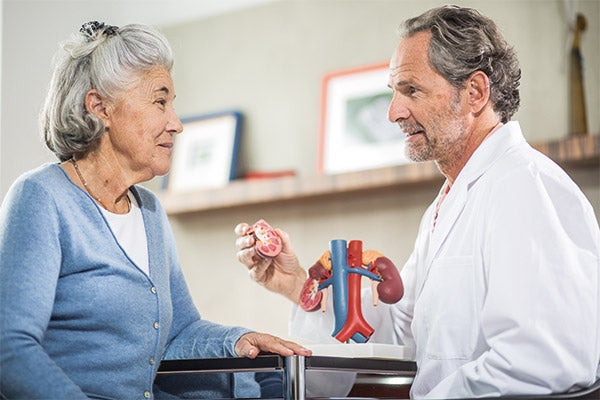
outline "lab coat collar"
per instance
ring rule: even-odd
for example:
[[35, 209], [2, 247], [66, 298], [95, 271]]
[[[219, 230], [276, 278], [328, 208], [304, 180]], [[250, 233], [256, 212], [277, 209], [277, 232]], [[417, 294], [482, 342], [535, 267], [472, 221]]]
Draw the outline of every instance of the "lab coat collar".
[[[432, 232], [429, 247], [427, 264], [429, 268], [459, 217], [463, 211], [467, 201], [468, 191], [487, 170], [509, 149], [525, 141], [517, 121], [510, 121], [484, 140], [469, 159], [457, 177], [440, 208], [435, 228]], [[446, 181], [435, 201], [437, 203], [445, 188], [450, 183]], [[434, 226], [432, 220], [430, 226]]]
[[488, 137], [482, 142], [469, 159], [457, 177], [452, 187], [453, 190], [457, 186], [464, 186], [466, 191], [507, 151], [514, 146], [526, 142], [522, 134], [518, 121], [509, 121]]

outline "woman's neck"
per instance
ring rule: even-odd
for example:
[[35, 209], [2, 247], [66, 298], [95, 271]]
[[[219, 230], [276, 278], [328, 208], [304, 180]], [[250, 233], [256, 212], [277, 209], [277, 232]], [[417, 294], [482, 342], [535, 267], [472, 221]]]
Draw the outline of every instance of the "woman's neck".
[[62, 168], [66, 171], [73, 182], [84, 190], [103, 208], [113, 213], [122, 214], [129, 212], [131, 206], [129, 198], [127, 194], [130, 186], [123, 171], [119, 168], [115, 167], [117, 164], [110, 162], [101, 155], [93, 152], [81, 157], [75, 157], [68, 161], [62, 164]]

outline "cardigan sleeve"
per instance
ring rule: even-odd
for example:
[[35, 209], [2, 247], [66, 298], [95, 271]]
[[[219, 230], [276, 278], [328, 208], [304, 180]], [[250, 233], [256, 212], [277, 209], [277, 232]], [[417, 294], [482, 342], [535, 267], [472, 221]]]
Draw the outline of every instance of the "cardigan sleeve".
[[[180, 270], [178, 267], [171, 277], [173, 309], [173, 318], [169, 340], [163, 358], [168, 359], [211, 358], [235, 357], [234, 347], [238, 339], [250, 330], [239, 327], [228, 327], [202, 319], [194, 305]], [[191, 396], [195, 398], [257, 398], [260, 394], [260, 388], [258, 383], [254, 378], [254, 373], [243, 373], [229, 374], [202, 374], [191, 379], [189, 375], [160, 376], [157, 382], [163, 391], [183, 397]]]
[[[164, 223], [167, 246], [170, 250], [170, 287], [173, 317], [163, 359], [238, 357], [235, 353], [235, 345], [241, 336], [251, 331], [245, 328], [224, 326], [207, 320], [202, 319], [193, 301], [186, 283], [175, 251], [174, 240], [165, 214]], [[190, 395], [204, 398], [229, 397], [256, 398], [260, 396], [260, 387], [254, 377], [254, 373], [235, 373], [230, 378], [228, 374], [205, 374], [202, 378], [196, 377], [192, 380], [187, 380], [186, 376], [160, 377], [157, 382], [162, 390], [185, 397]]]
[[153, 210], [153, 223], [147, 229], [153, 230], [154, 243], [162, 249], [160, 253], [161, 263], [167, 264], [159, 267], [168, 270], [168, 283], [170, 295], [172, 319], [163, 357], [165, 359], [224, 357], [236, 356], [234, 349], [238, 339], [250, 330], [239, 327], [228, 327], [202, 319], [194, 303], [179, 262], [173, 234], [166, 214], [155, 196], [151, 193], [143, 189], [138, 189], [138, 193], [142, 196], [142, 202], [147, 208]]
[[199, 313], [193, 302], [179, 265], [175, 264], [172, 269], [170, 282], [173, 308], [173, 320], [164, 358], [176, 359], [189, 358], [230, 357], [236, 356], [234, 349], [237, 341], [243, 334], [251, 331], [245, 328], [224, 326], [201, 318]]
[[0, 394], [7, 398], [67, 398], [72, 399], [87, 398], [83, 392], [49, 356], [42, 346], [42, 341], [50, 319], [61, 263], [60, 231], [57, 209], [52, 197], [34, 181], [20, 178], [10, 189], [0, 210], [0, 368]]

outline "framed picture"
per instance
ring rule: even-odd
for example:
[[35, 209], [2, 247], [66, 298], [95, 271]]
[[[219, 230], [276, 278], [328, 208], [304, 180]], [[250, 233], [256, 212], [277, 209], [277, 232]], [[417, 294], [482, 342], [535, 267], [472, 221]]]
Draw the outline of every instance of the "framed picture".
[[181, 119], [185, 130], [176, 136], [172, 155], [170, 172], [166, 181], [166, 189], [171, 192], [179, 192], [224, 186], [230, 181], [237, 177], [237, 155], [240, 136], [242, 115], [236, 111], [225, 111], [223, 112]]
[[383, 63], [329, 73], [323, 77], [321, 95], [321, 114], [319, 138], [318, 171], [324, 174], [333, 174], [388, 166], [406, 163], [410, 161], [404, 156], [404, 135], [396, 124], [388, 122], [387, 111], [393, 92], [388, 88], [389, 66]]

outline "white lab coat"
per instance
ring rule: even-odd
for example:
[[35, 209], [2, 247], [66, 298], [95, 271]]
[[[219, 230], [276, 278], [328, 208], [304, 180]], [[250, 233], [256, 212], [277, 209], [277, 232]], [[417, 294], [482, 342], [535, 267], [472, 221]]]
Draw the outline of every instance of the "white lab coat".
[[[423, 216], [413, 253], [401, 272], [405, 287], [405, 297], [394, 306], [369, 307], [369, 293], [363, 295], [363, 314], [376, 331], [371, 341], [415, 345], [418, 368], [411, 393], [414, 398], [444, 399], [521, 394], [546, 394], [566, 391], [591, 385], [599, 375], [600, 351], [600, 235], [597, 220], [591, 206], [580, 190], [562, 169], [526, 143], [517, 122], [509, 122], [483, 142], [462, 170], [441, 206], [435, 228], [433, 222], [436, 199]], [[308, 313], [295, 309], [290, 320], [290, 334], [297, 337], [321, 339], [332, 331], [331, 315]]]

